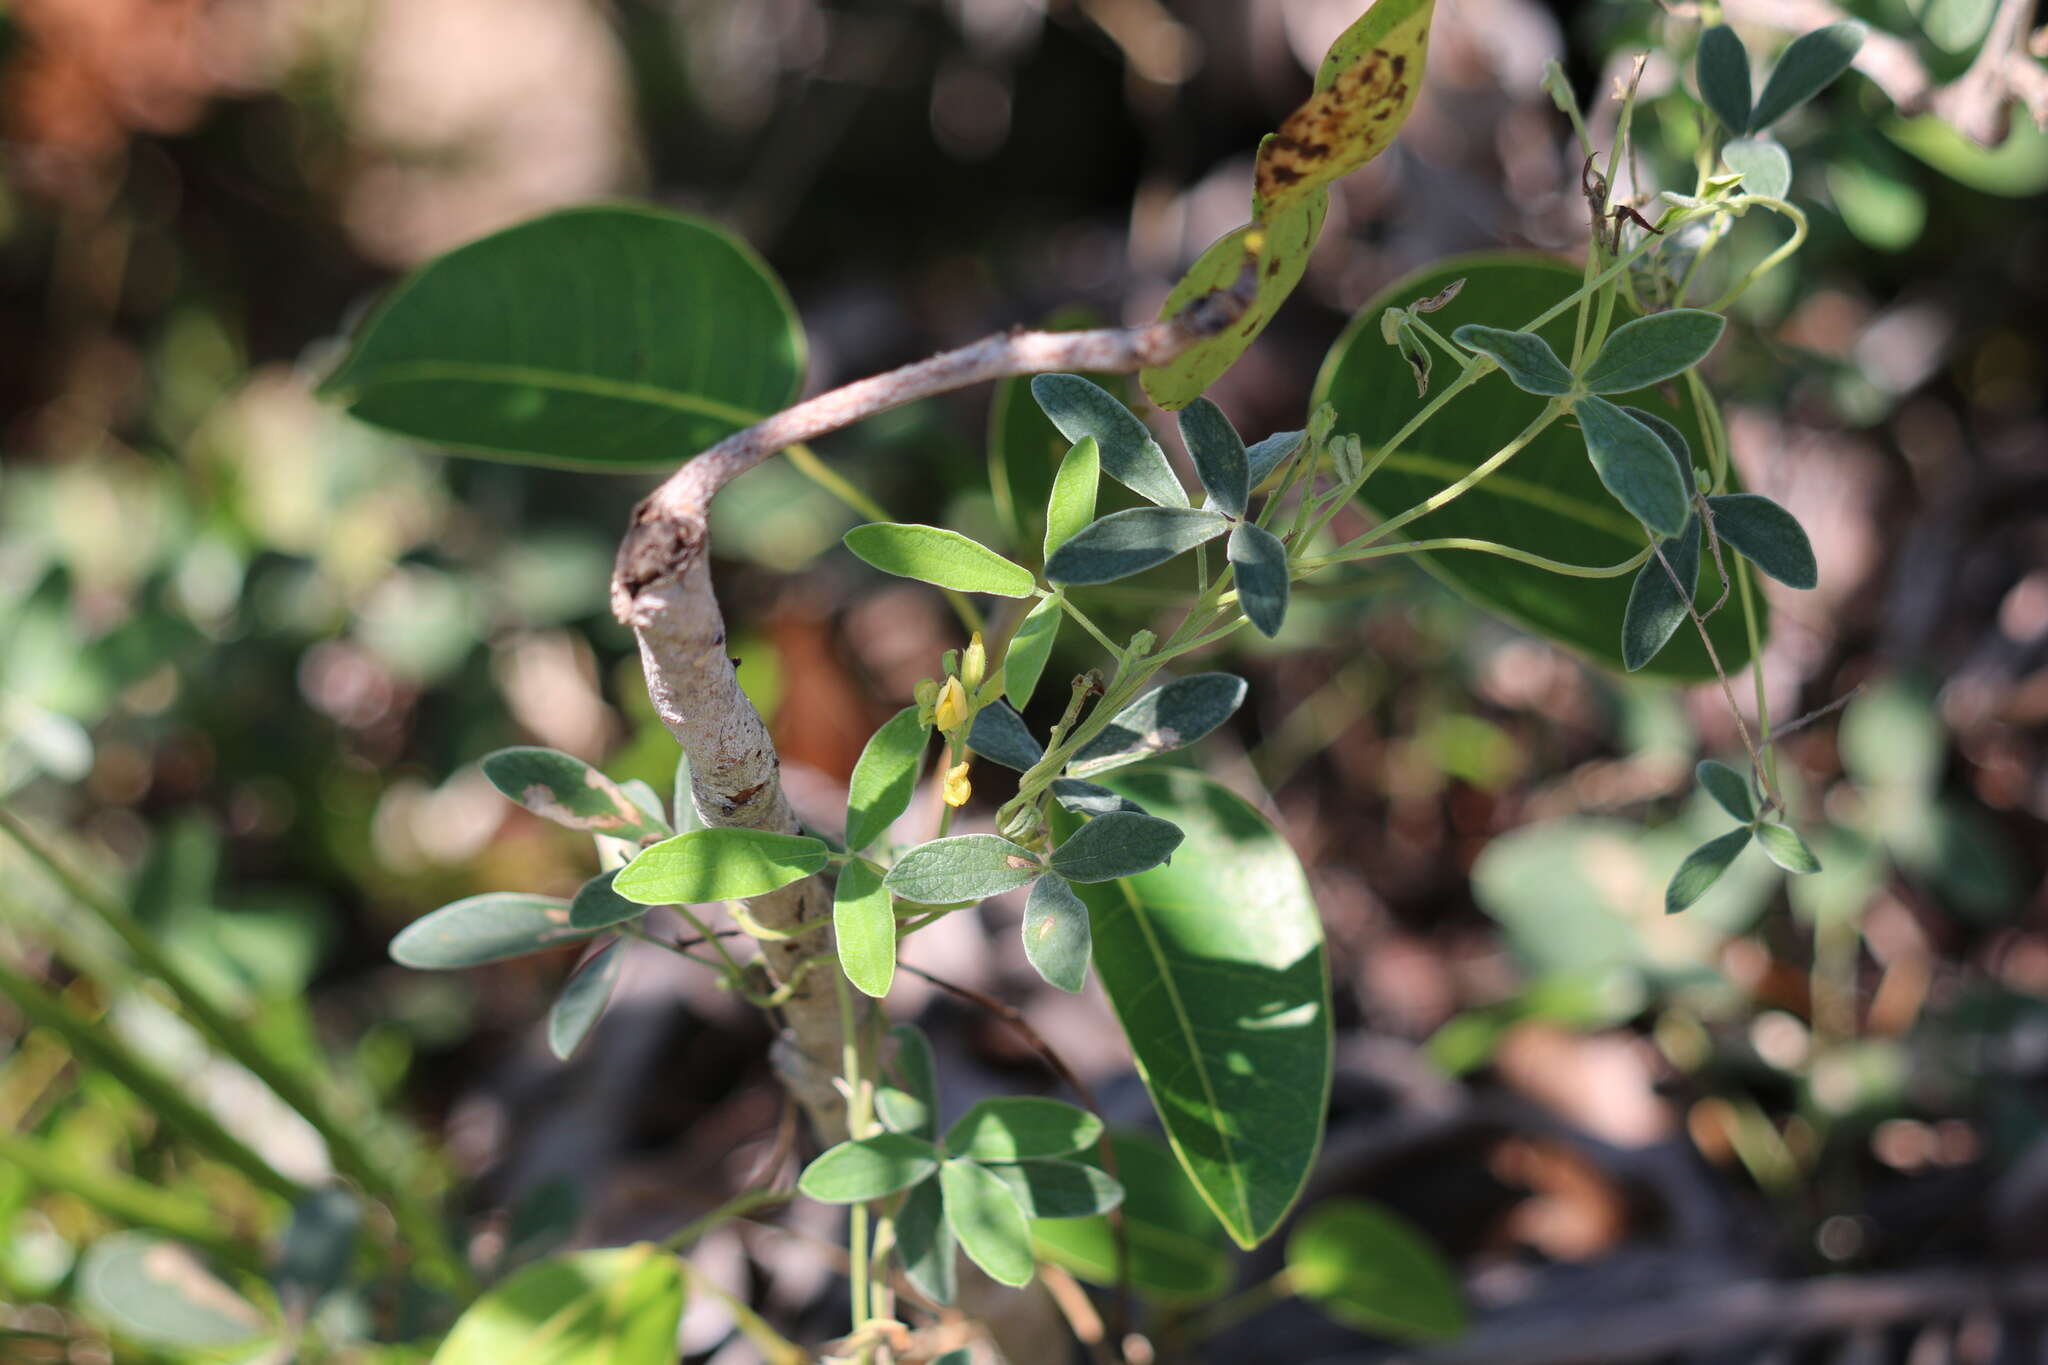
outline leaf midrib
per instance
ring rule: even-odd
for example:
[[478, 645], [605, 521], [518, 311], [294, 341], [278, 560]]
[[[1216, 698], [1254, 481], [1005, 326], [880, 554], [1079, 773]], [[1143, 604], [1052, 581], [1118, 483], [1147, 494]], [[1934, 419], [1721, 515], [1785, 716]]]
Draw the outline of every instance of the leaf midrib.
[[744, 427], [761, 420], [762, 414], [714, 399], [654, 385], [607, 379], [599, 376], [513, 364], [460, 361], [418, 361], [380, 367], [365, 379], [342, 387], [358, 398], [384, 385], [451, 380], [551, 389], [563, 392], [636, 402], [714, 418]]
[[[1640, 537], [1640, 528], [1634, 523], [1591, 504], [1508, 474], [1496, 473], [1485, 479], [1484, 490], [1582, 522], [1593, 529], [1604, 531], [1626, 540]], [[1444, 458], [1412, 452], [1398, 451], [1385, 459], [1383, 466], [1408, 473], [1431, 475], [1453, 480], [1471, 473], [1470, 468]]]

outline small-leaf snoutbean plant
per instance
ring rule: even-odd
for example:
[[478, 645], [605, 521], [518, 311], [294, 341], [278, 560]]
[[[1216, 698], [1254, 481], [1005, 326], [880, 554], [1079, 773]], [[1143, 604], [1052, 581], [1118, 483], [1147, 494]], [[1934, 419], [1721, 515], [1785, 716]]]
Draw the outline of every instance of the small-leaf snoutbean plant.
[[[1431, 266], [1369, 304], [1328, 355], [1303, 427], [1247, 441], [1204, 389], [1249, 345], [1300, 276], [1335, 180], [1385, 148], [1412, 104], [1426, 58], [1429, 0], [1381, 0], [1332, 46], [1309, 100], [1259, 148], [1249, 223], [1205, 252], [1165, 306], [1168, 318], [1248, 275], [1259, 282], [1240, 322], [1141, 375], [1145, 395], [1175, 419], [1193, 486], [1123, 396], [1077, 373], [1018, 376], [999, 394], [990, 471], [1014, 534], [1002, 545], [869, 513], [844, 546], [873, 569], [945, 589], [972, 631], [867, 743], [851, 778], [842, 834], [705, 827], [683, 764], [671, 798], [546, 749], [507, 749], [482, 760], [489, 780], [529, 810], [595, 837], [604, 869], [571, 899], [494, 892], [445, 906], [400, 933], [392, 954], [415, 968], [459, 968], [581, 941], [592, 946], [546, 1021], [556, 1052], [571, 1054], [603, 1013], [626, 939], [647, 939], [702, 965], [765, 1010], [811, 973], [829, 973], [845, 1021], [848, 1136], [809, 1163], [798, 1190], [850, 1208], [851, 1354], [886, 1354], [901, 1322], [958, 1294], [956, 1248], [998, 1284], [1024, 1285], [1042, 1262], [1165, 1298], [1191, 1285], [1142, 1253], [1144, 1229], [1170, 1224], [1161, 1179], [1181, 1181], [1236, 1243], [1251, 1247], [1279, 1229], [1311, 1173], [1329, 1087], [1331, 1030], [1322, 935], [1301, 866], [1257, 809], [1179, 760], [1244, 703], [1245, 680], [1191, 665], [1245, 628], [1287, 642], [1295, 583], [1411, 556], [1475, 602], [1606, 665], [1721, 686], [1744, 739], [1742, 766], [1703, 762], [1698, 781], [1740, 826], [1692, 853], [1669, 884], [1668, 909], [1692, 906], [1752, 840], [1789, 872], [1816, 870], [1773, 774], [1769, 715], [1752, 727], [1736, 706], [1731, 672], [1761, 669], [1766, 610], [1753, 572], [1811, 589], [1818, 571], [1805, 534], [1788, 511], [1736, 484], [1723, 425], [1700, 367], [1724, 339], [1727, 308], [1804, 240], [1786, 152], [1767, 132], [1843, 72], [1858, 32], [1842, 25], [1794, 41], [1752, 102], [1748, 53], [1724, 27], [1700, 36], [1697, 103], [1672, 95], [1703, 130], [1689, 185], [1636, 205], [1609, 190], [1630, 141], [1632, 90], [1601, 159], [1561, 72], [1546, 81], [1577, 139], [1592, 231], [1580, 266], [1499, 252]], [[331, 387], [369, 422], [488, 455], [590, 468], [655, 470], [789, 402], [800, 379], [801, 333], [778, 283], [742, 245], [696, 219], [588, 208], [510, 229], [425, 266], [367, 326]], [[1101, 980], [1171, 1147], [1117, 1146], [1085, 1108], [1035, 1097], [987, 1100], [942, 1126], [930, 1044], [914, 1026], [879, 1023], [904, 939], [991, 897], [1021, 893], [1023, 956], [1061, 992]], [[820, 875], [833, 880], [832, 913], [794, 931], [815, 945], [795, 977], [772, 986], [711, 922], [722, 904], [741, 937], [790, 939], [750, 921], [743, 902]], [[1157, 629], [1112, 629], [1126, 582], [1153, 573], [1180, 595]], [[1769, 254], [1722, 269], [1733, 223], [1760, 210], [1791, 228]], [[951, 830], [993, 766], [1014, 771], [1014, 790], [969, 833]], [[904, 814], [927, 777], [942, 804], [937, 837], [903, 842]], [[1091, 641], [1099, 662], [1061, 685], [1045, 676], [1061, 636]], [[694, 936], [673, 942], [646, 925], [653, 906], [672, 907]], [[715, 290], [717, 326], [667, 328]], [[1335, 530], [1348, 508], [1372, 520], [1346, 541]], [[803, 449], [799, 466], [844, 494]]]

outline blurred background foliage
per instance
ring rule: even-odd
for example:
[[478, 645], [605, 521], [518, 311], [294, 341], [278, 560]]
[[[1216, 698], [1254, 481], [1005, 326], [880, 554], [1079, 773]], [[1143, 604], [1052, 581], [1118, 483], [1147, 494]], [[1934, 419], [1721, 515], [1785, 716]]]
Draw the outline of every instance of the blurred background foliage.
[[[542, 208], [608, 196], [652, 199], [732, 224], [783, 273], [813, 336], [813, 388], [1065, 310], [1139, 321], [1205, 244], [1240, 223], [1250, 154], [1358, 4], [1315, 0], [0, 0], [0, 796], [100, 884], [117, 888], [169, 953], [452, 1198], [465, 1245], [491, 1265], [536, 1221], [597, 1244], [666, 1233], [740, 1185], [776, 1141], [763, 1025], [704, 980], [634, 954], [595, 1043], [567, 1067], [547, 1055], [538, 1022], [573, 953], [431, 978], [385, 961], [396, 928], [455, 896], [508, 888], [567, 895], [595, 868], [587, 847], [502, 802], [473, 764], [492, 747], [541, 742], [667, 789], [675, 758], [604, 598], [612, 545], [645, 481], [468, 463], [357, 427], [310, 396], [350, 326], [399, 270]], [[1791, 886], [1756, 853], [1689, 915], [1662, 916], [1665, 878], [1714, 820], [1687, 798], [1693, 761], [1738, 747], [1718, 695], [1623, 681], [1479, 615], [1419, 573], [1394, 567], [1306, 590], [1281, 640], [1231, 646], [1253, 698], [1204, 761], [1275, 814], [1310, 868], [1332, 945], [1341, 1033], [1330, 1148], [1311, 1196], [1366, 1195], [1403, 1212], [1453, 1259], [1476, 1310], [1506, 1327], [1742, 1275], [1951, 1265], [2041, 1254], [2048, 1173], [2048, 138], [2023, 117], [1996, 151], [1892, 106], [1860, 73], [1783, 126], [1814, 241], [1743, 300], [1716, 374], [1743, 479], [1799, 515], [1823, 565], [1819, 591], [1775, 598], [1767, 702], [1781, 720], [1863, 690], [1780, 749], [1826, 873]], [[1397, 149], [1341, 184], [1302, 292], [1214, 395], [1248, 433], [1298, 426], [1323, 350], [1381, 285], [1443, 255], [1501, 245], [1571, 251], [1585, 233], [1576, 157], [1539, 79], [1554, 56], [1610, 129], [1614, 80], [1648, 44], [1637, 187], [1681, 186], [1698, 132], [1679, 96], [1694, 20], [1647, 3], [1445, 2], [1422, 98]], [[959, 638], [934, 597], [869, 572], [836, 545], [854, 512], [781, 460], [720, 500], [713, 536], [744, 683], [772, 722], [799, 806], [827, 810], [868, 733]], [[55, 1337], [79, 1360], [111, 1358], [77, 1269], [84, 1249], [129, 1219], [28, 1165], [30, 1147], [159, 1193], [229, 1248], [275, 1248], [285, 1205], [179, 1135], [47, 1029], [1, 1004], [0, 1171], [0, 1357]], [[0, 847], [0, 938], [7, 960], [154, 1062], [295, 1182], [328, 1177], [324, 1145], [181, 1024], [115, 944], [28, 860]], [[1003, 544], [1006, 508], [989, 489], [985, 391], [894, 412], [823, 444], [826, 462], [902, 520], [941, 522]], [[1128, 1120], [1145, 1111], [1101, 999], [1047, 1000], [1015, 947], [1016, 907], [999, 903], [919, 936], [908, 960], [1013, 1001]], [[796, 1208], [777, 1234], [732, 1227], [704, 1243], [702, 1273], [780, 1319], [824, 1321], [830, 1217]], [[907, 979], [891, 1006], [926, 1018], [959, 1102], [1040, 1076], [1003, 1026]], [[1911, 41], [1940, 78], [1966, 67], [1991, 6], [1873, 0], [1857, 12]], [[1306, 1314], [1251, 1326], [1262, 1359], [1373, 1358], [1370, 1337]], [[703, 1298], [684, 1320], [686, 1351], [730, 1350], [731, 1314]], [[1131, 589], [1103, 609], [1136, 630], [1158, 606]], [[357, 1306], [388, 1337], [404, 1315], [390, 1298]]]

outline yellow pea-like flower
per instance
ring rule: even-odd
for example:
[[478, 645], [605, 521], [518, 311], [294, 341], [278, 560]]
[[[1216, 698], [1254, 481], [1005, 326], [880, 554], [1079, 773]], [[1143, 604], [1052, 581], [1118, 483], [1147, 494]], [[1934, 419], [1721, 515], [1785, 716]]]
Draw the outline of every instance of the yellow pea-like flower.
[[969, 777], [969, 763], [964, 761], [949, 769], [944, 778], [943, 797], [947, 805], [957, 808], [965, 805], [971, 796], [971, 783]]
[[965, 725], [969, 717], [969, 702], [959, 677], [949, 677], [941, 690], [934, 710], [936, 725], [941, 732], [951, 733]]

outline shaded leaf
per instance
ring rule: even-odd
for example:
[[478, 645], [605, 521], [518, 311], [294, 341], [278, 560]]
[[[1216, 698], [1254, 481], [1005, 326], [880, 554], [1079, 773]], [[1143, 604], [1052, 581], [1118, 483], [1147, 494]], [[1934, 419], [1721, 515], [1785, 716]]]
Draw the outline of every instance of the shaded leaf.
[[1121, 811], [1146, 814], [1142, 807], [1120, 794], [1098, 784], [1071, 778], [1059, 778], [1051, 784], [1050, 790], [1062, 807], [1077, 814], [1099, 816]]
[[[1125, 1198], [1122, 1207], [1123, 1239], [1130, 1251], [1129, 1278], [1134, 1288], [1153, 1299], [1168, 1303], [1209, 1300], [1227, 1290], [1230, 1280], [1230, 1264], [1222, 1228], [1169, 1149], [1154, 1138], [1134, 1131], [1113, 1129], [1111, 1141]], [[1059, 1265], [1094, 1284], [1114, 1287], [1118, 1282], [1118, 1236], [1105, 1217], [1037, 1221], [1032, 1224], [1033, 1244], [1040, 1258]], [[1092, 1152], [1075, 1159], [1092, 1167], [1099, 1164]]]
[[1623, 393], [1661, 383], [1695, 366], [1711, 352], [1725, 330], [1725, 319], [1719, 314], [1699, 309], [1675, 308], [1639, 318], [1615, 329], [1584, 374], [1584, 386], [1595, 394]]
[[895, 1217], [898, 1252], [905, 1274], [918, 1289], [935, 1303], [949, 1306], [958, 1294], [957, 1242], [946, 1218], [942, 1182], [928, 1178], [912, 1190]]
[[1030, 381], [1031, 392], [1045, 414], [1070, 442], [1092, 437], [1097, 443], [1101, 470], [1150, 501], [1163, 507], [1186, 508], [1189, 502], [1164, 453], [1142, 422], [1110, 392], [1076, 374], [1038, 375]]
[[288, 1311], [307, 1311], [345, 1283], [358, 1242], [363, 1216], [363, 1204], [355, 1194], [337, 1185], [312, 1192], [294, 1205], [271, 1280]]
[[1015, 598], [1029, 596], [1036, 585], [1032, 573], [970, 538], [952, 530], [927, 525], [877, 522], [856, 526], [843, 536], [844, 543], [857, 557], [883, 572], [965, 592], [977, 592]]
[[402, 965], [424, 970], [445, 970], [471, 967], [551, 949], [589, 936], [594, 931], [572, 928], [570, 921], [570, 901], [517, 893], [487, 893], [455, 901], [407, 925], [388, 945], [391, 958]]
[[1046, 875], [1033, 884], [1028, 897], [1022, 924], [1022, 943], [1029, 963], [1047, 982], [1064, 991], [1077, 994], [1085, 987], [1091, 952], [1091, 937], [1087, 909], [1062, 875]]
[[1808, 537], [1793, 515], [1765, 496], [1754, 494], [1726, 494], [1708, 498], [1717, 535], [1767, 574], [1795, 589], [1813, 589], [1817, 584], [1817, 563]]
[[885, 878], [886, 885], [896, 895], [915, 904], [941, 905], [978, 900], [1023, 887], [1046, 870], [1028, 849], [993, 834], [977, 834], [935, 840], [905, 852]]
[[1016, 711], [1006, 702], [997, 700], [976, 713], [967, 743], [973, 752], [1019, 772], [1026, 771], [1043, 757], [1043, 749]]
[[1153, 568], [1222, 534], [1230, 525], [1222, 515], [1206, 509], [1143, 507], [1113, 513], [1089, 525], [1063, 544], [1046, 565], [1047, 578], [1055, 583], [1090, 585], [1110, 582]]
[[703, 220], [642, 208], [600, 205], [553, 212], [452, 251], [417, 269], [377, 308], [322, 394], [343, 399], [357, 419], [430, 442], [525, 461], [588, 469], [660, 469], [788, 405], [798, 391], [805, 357], [801, 329], [779, 280], [746, 244]]
[[1287, 431], [1274, 434], [1247, 448], [1248, 479], [1252, 490], [1258, 489], [1286, 458], [1300, 449], [1307, 435], [1306, 431]]
[[1666, 892], [1666, 913], [1678, 913], [1695, 904], [1720, 878], [1734, 860], [1749, 843], [1751, 832], [1748, 828], [1741, 828], [1707, 842], [1690, 853], [1673, 876]]
[[1218, 727], [1238, 709], [1246, 693], [1246, 681], [1234, 675], [1213, 671], [1177, 679], [1142, 696], [1123, 711], [1077, 753], [1066, 771], [1076, 777], [1091, 776], [1195, 743]]
[[1384, 151], [1402, 128], [1422, 84], [1434, 0], [1378, 0], [1336, 40], [1320, 65], [1313, 93], [1260, 146], [1254, 170], [1256, 214], [1263, 220], [1296, 200], [1363, 166]]
[[1048, 560], [1064, 542], [1094, 519], [1099, 487], [1100, 465], [1099, 447], [1095, 437], [1087, 436], [1079, 440], [1067, 453], [1055, 474], [1048, 500], [1043, 553]]
[[1058, 1100], [1036, 1097], [1016, 1097], [982, 1100], [951, 1126], [943, 1140], [948, 1155], [984, 1162], [1003, 1162], [1064, 1156], [1087, 1147], [1098, 1139], [1103, 1129], [1100, 1120], [1086, 1110]]
[[613, 991], [623, 962], [623, 940], [614, 938], [578, 967], [561, 989], [547, 1016], [546, 1025], [549, 1048], [558, 1059], [567, 1060], [580, 1045], [601, 1017]]
[[571, 902], [570, 925], [579, 931], [603, 929], [645, 916], [648, 906], [627, 900], [615, 893], [614, 884], [619, 868], [602, 873], [585, 882]]
[[1399, 1340], [1441, 1340], [1458, 1336], [1466, 1326], [1466, 1315], [1454, 1272], [1437, 1249], [1411, 1224], [1379, 1205], [1357, 1199], [1332, 1199], [1318, 1205], [1303, 1217], [1288, 1238], [1286, 1250], [1288, 1282], [1296, 1292], [1345, 1324], [1374, 1335]]
[[1723, 160], [1729, 169], [1743, 175], [1742, 188], [1744, 192], [1782, 200], [1790, 190], [1792, 170], [1789, 155], [1781, 144], [1765, 136], [1728, 142], [1723, 149]]
[[671, 1365], [685, 1295], [680, 1268], [674, 1255], [645, 1243], [633, 1247], [575, 1253], [531, 1265], [500, 1281], [464, 1311], [433, 1357], [433, 1365]]
[[1799, 834], [1788, 826], [1768, 822], [1759, 825], [1755, 832], [1756, 840], [1771, 860], [1786, 871], [1802, 875], [1821, 872], [1821, 865]]
[[835, 890], [833, 921], [839, 961], [848, 980], [865, 994], [878, 999], [886, 996], [892, 981], [896, 962], [896, 924], [890, 895], [884, 887], [882, 875], [869, 864], [856, 858], [842, 867]]
[[1748, 130], [1751, 118], [1752, 88], [1748, 54], [1738, 35], [1724, 23], [1707, 29], [1701, 34], [1696, 61], [1696, 74], [1701, 98], [1732, 136], [1739, 137]]
[[695, 904], [762, 895], [822, 870], [830, 857], [826, 844], [815, 838], [739, 828], [713, 828], [679, 835], [646, 849], [616, 875], [612, 888], [618, 895], [645, 904]]
[[1701, 559], [1702, 530], [1697, 514], [1688, 517], [1684, 530], [1678, 536], [1662, 541], [1664, 561], [1653, 554], [1637, 571], [1622, 623], [1622, 659], [1627, 670], [1636, 671], [1648, 664], [1690, 618], [1687, 605], [1696, 591]]
[[909, 806], [922, 763], [929, 733], [919, 719], [919, 708], [914, 705], [897, 712], [872, 735], [864, 747], [849, 782], [845, 838], [849, 851], [860, 852], [882, 838]]
[[1030, 1282], [1035, 1270], [1027, 1218], [1007, 1184], [974, 1162], [951, 1158], [939, 1169], [946, 1220], [961, 1248], [973, 1262], [998, 1283], [1018, 1288]]
[[1179, 428], [1201, 483], [1208, 496], [1208, 505], [1233, 517], [1244, 516], [1250, 493], [1248, 455], [1239, 433], [1219, 407], [1206, 398], [1198, 398], [1179, 411]]
[[1242, 610], [1254, 627], [1269, 638], [1276, 636], [1284, 622], [1291, 590], [1291, 573], [1285, 545], [1273, 534], [1249, 522], [1242, 522], [1232, 529], [1227, 549]]
[[1071, 882], [1097, 883], [1135, 876], [1167, 861], [1184, 840], [1181, 831], [1168, 821], [1144, 814], [1121, 812], [1096, 817], [1062, 840], [1051, 854], [1051, 868]]
[[1732, 817], [1747, 824], [1756, 818], [1756, 807], [1748, 778], [1730, 766], [1713, 760], [1704, 760], [1696, 766], [1696, 778], [1700, 786]]
[[589, 765], [570, 755], [539, 747], [517, 747], [496, 751], [480, 761], [483, 773], [501, 793], [535, 814], [572, 829], [632, 841], [662, 838], [670, 832], [665, 823], [648, 815], [620, 786]]
[[1038, 684], [1063, 622], [1064, 614], [1059, 595], [1042, 599], [1027, 615], [1008, 645], [1005, 655], [1004, 694], [1011, 706], [1020, 710], [1028, 703]]
[[876, 1090], [877, 1114], [889, 1130], [931, 1140], [936, 1138], [937, 1089], [935, 1062], [930, 1042], [921, 1029], [911, 1024], [898, 1024], [889, 1033], [896, 1046], [890, 1070]]
[[1672, 461], [1669, 450], [1655, 432], [1603, 398], [1586, 395], [1574, 404], [1588, 455], [1602, 483], [1629, 512], [1662, 536], [1675, 536], [1683, 529], [1690, 510], [1690, 496]]
[[1045, 1159], [1003, 1164], [988, 1164], [983, 1167], [1007, 1186], [1029, 1219], [1058, 1219], [1085, 1218], [1107, 1213], [1121, 1204], [1124, 1191], [1118, 1182], [1099, 1169], [1076, 1161]]
[[142, 1233], [121, 1231], [98, 1239], [84, 1252], [77, 1273], [78, 1300], [91, 1313], [131, 1340], [166, 1348], [216, 1348], [254, 1341], [272, 1328], [261, 1312], [217, 1277], [185, 1246]]
[[1751, 114], [1750, 127], [1760, 132], [1824, 90], [1850, 67], [1865, 38], [1864, 26], [1853, 22], [1840, 22], [1808, 32], [1791, 43], [1776, 64]]
[[1456, 328], [1452, 334], [1454, 340], [1466, 348], [1492, 357], [1515, 386], [1527, 392], [1545, 396], [1559, 396], [1570, 392], [1573, 382], [1571, 373], [1545, 340], [1534, 334], [1469, 323]]
[[846, 1204], [876, 1199], [917, 1184], [939, 1168], [939, 1154], [931, 1143], [905, 1134], [885, 1133], [837, 1144], [816, 1157], [804, 1171], [797, 1184], [804, 1194], [821, 1202]]

